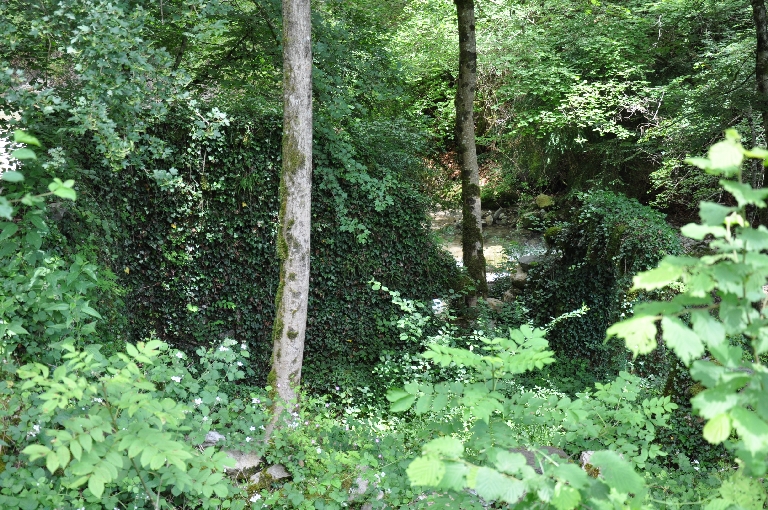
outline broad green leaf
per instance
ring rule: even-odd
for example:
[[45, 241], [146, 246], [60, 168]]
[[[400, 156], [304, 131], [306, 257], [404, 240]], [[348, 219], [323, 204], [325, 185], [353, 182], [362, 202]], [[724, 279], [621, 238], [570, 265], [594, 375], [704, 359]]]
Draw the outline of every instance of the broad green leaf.
[[720, 494], [725, 501], [732, 505], [736, 505], [738, 508], [746, 510], [763, 510], [766, 499], [766, 493], [761, 483], [758, 479], [745, 475], [741, 468], [723, 482], [719, 490]]
[[699, 205], [699, 215], [702, 220], [703, 224], [713, 226], [721, 226], [728, 215], [737, 210], [735, 207], [727, 207], [716, 203], [703, 201]]
[[431, 410], [432, 406], [432, 395], [426, 394], [419, 397], [416, 403], [414, 410], [417, 415], [421, 415]]
[[703, 429], [703, 437], [709, 442], [713, 444], [719, 444], [726, 440], [730, 436], [731, 430], [731, 422], [727, 412], [716, 416], [707, 422]]
[[17, 224], [9, 222], [10, 223], [6, 223], [0, 224], [1, 231], [0, 232], [0, 241], [7, 239], [17, 232], [19, 228]]
[[466, 485], [466, 477], [468, 470], [467, 466], [461, 462], [444, 462], [445, 469], [445, 473], [440, 483], [435, 487], [442, 489], [450, 489], [456, 491], [461, 491]]
[[502, 500], [509, 503], [516, 503], [525, 492], [525, 484], [518, 480], [507, 477], [495, 470], [487, 467], [480, 467], [477, 472], [474, 489], [481, 497], [487, 501], [491, 501]]
[[85, 313], [93, 317], [100, 319], [102, 319], [102, 317], [96, 310], [91, 307], [87, 305], [84, 306], [80, 309]]
[[70, 442], [69, 447], [73, 458], [77, 460], [80, 460], [82, 455], [82, 447], [79, 442], [80, 441], [74, 440]]
[[729, 176], [735, 175], [738, 171], [744, 158], [743, 151], [739, 144], [731, 140], [724, 140], [711, 146], [708, 152], [708, 157], [710, 161], [710, 167], [706, 171], [711, 174]]
[[510, 451], [500, 450], [496, 456], [494, 464], [499, 471], [510, 474], [517, 474], [523, 466], [527, 465], [526, 459], [522, 454], [509, 452]]
[[620, 457], [616, 452], [610, 451], [598, 451], [593, 454], [591, 458], [590, 463], [600, 469], [600, 474], [607, 484], [611, 487], [622, 493], [639, 495], [645, 493], [645, 486], [643, 478], [636, 473], [629, 462]]
[[681, 227], [681, 234], [692, 239], [703, 240], [708, 235], [712, 235], [716, 238], [721, 238], [725, 237], [726, 233], [725, 227], [719, 226], [709, 226], [692, 223]]
[[694, 409], [698, 411], [700, 415], [706, 419], [711, 419], [716, 416], [727, 412], [739, 404], [739, 396], [732, 390], [723, 384], [714, 388], [707, 389], [699, 393], [691, 399], [691, 403]]
[[752, 411], [741, 407], [734, 407], [730, 413], [733, 425], [748, 450], [754, 453], [768, 451], [768, 424]]
[[46, 457], [46, 466], [50, 473], [54, 473], [58, 469], [59, 465], [59, 458], [55, 451], [49, 451]]
[[25, 242], [34, 250], [39, 250], [42, 244], [42, 239], [40, 235], [37, 231], [33, 230], [29, 230], [25, 237]]
[[766, 206], [764, 199], [768, 196], [768, 189], [761, 188], [755, 189], [748, 184], [725, 180], [721, 180], [720, 183], [726, 191], [732, 194], [737, 201], [738, 206], [741, 207], [752, 204], [762, 208]]
[[21, 148], [11, 152], [11, 156], [17, 159], [21, 160], [36, 159], [36, 155], [34, 151], [30, 149], [26, 148]]
[[642, 272], [636, 275], [633, 279], [633, 289], [640, 289], [651, 290], [663, 288], [679, 279], [683, 274], [687, 261], [689, 264], [694, 260], [681, 257], [667, 257], [659, 263], [657, 268]]
[[554, 494], [551, 501], [552, 505], [558, 510], [571, 510], [577, 507], [581, 501], [581, 496], [579, 491], [567, 485], [559, 483], [555, 487]]
[[437, 413], [443, 410], [447, 404], [449, 399], [448, 395], [445, 393], [436, 393], [434, 399], [432, 403], [432, 411]]
[[0, 218], [4, 218], [10, 220], [13, 218], [13, 213], [14, 209], [13, 208], [5, 197], [0, 196]]
[[407, 396], [396, 401], [391, 403], [390, 407], [390, 411], [394, 413], [403, 412], [409, 409], [413, 404], [416, 400], [417, 397], [414, 395], [407, 394]]
[[552, 469], [552, 474], [562, 480], [566, 480], [570, 485], [578, 489], [580, 489], [588, 487], [590, 482], [590, 476], [580, 467], [571, 463], [561, 463]]
[[661, 322], [663, 338], [668, 346], [672, 348], [675, 353], [687, 367], [692, 361], [701, 357], [704, 353], [704, 347], [698, 335], [678, 319], [674, 317], [664, 317]]
[[31, 462], [47, 456], [51, 452], [50, 448], [42, 445], [37, 444], [33, 444], [24, 448], [21, 453], [29, 456]]
[[615, 336], [624, 339], [627, 347], [635, 356], [642, 354], [647, 354], [653, 351], [657, 345], [656, 336], [656, 323], [657, 318], [653, 316], [635, 316], [631, 318], [612, 325], [607, 331], [608, 338]]
[[61, 468], [65, 468], [69, 463], [70, 459], [71, 459], [69, 450], [67, 446], [59, 446], [56, 451], [58, 458], [59, 464]]
[[14, 130], [14, 142], [18, 143], [22, 143], [30, 145], [34, 145], [40, 147], [41, 145], [37, 138], [23, 131], [19, 130]]
[[726, 342], [726, 337], [723, 325], [705, 310], [691, 312], [691, 321], [693, 330], [708, 348], [718, 347]]
[[432, 456], [421, 456], [412, 461], [406, 470], [409, 480], [413, 486], [428, 486], [433, 487], [438, 485], [441, 481], [446, 472], [446, 468], [444, 464], [439, 458]]
[[77, 196], [75, 189], [64, 187], [57, 187], [53, 192], [53, 194], [59, 197], [66, 199], [72, 200], [76, 200]]
[[99, 472], [94, 472], [88, 480], [88, 488], [97, 498], [101, 497], [104, 491], [104, 480], [102, 476]]
[[463, 455], [464, 449], [463, 443], [459, 439], [452, 437], [439, 437], [428, 442], [423, 448], [425, 453], [433, 453], [451, 458], [459, 458]]
[[21, 172], [15, 171], [6, 171], [0, 174], [0, 179], [9, 182], [20, 182], [24, 180], [24, 176]]

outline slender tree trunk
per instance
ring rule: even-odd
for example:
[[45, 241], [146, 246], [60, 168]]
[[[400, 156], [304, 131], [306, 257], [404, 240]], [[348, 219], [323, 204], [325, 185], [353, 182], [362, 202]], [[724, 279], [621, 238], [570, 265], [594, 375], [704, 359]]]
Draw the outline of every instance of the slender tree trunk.
[[476, 306], [478, 294], [484, 297], [488, 294], [483, 246], [479, 175], [475, 139], [475, 131], [473, 110], [477, 78], [477, 62], [475, 28], [474, 5], [473, 0], [454, 0], [457, 10], [459, 41], [459, 73], [457, 91], [455, 100], [456, 114], [456, 136], [462, 183], [462, 234], [463, 262], [476, 290], [467, 297], [467, 305]]
[[[759, 132], [762, 136], [764, 143], [768, 143], [768, 18], [766, 14], [765, 0], [751, 0], [753, 15], [756, 31], [756, 66], [755, 70], [758, 98], [758, 109], [761, 115], [763, 129]], [[757, 222], [763, 225], [768, 224], [768, 211], [764, 208], [756, 211]], [[760, 167], [753, 176], [753, 181], [764, 183], [765, 173], [764, 165], [759, 165]]]
[[273, 344], [272, 367], [268, 380], [275, 398], [273, 419], [265, 435], [268, 441], [274, 427], [280, 426], [280, 417], [289, 405], [290, 411], [297, 403], [297, 391], [301, 377], [306, 325], [310, 264], [310, 223], [312, 160], [312, 110], [311, 77], [312, 64], [310, 0], [283, 0], [283, 97], [284, 107], [281, 178], [279, 192], [280, 202], [277, 250], [280, 261], [279, 285], [276, 300], [276, 316], [273, 329]]

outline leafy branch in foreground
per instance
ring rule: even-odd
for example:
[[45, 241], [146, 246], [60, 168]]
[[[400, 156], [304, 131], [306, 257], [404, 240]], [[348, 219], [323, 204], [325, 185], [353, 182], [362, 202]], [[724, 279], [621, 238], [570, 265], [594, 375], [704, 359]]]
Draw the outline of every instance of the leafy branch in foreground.
[[763, 477], [768, 467], [768, 373], [764, 362], [768, 347], [768, 317], [765, 313], [768, 296], [763, 289], [768, 271], [768, 230], [765, 226], [751, 227], [747, 220], [747, 208], [765, 208], [768, 189], [755, 189], [743, 181], [741, 168], [746, 158], [767, 159], [768, 151], [762, 149], [744, 150], [737, 132], [729, 130], [725, 139], [710, 148], [707, 158], [691, 158], [688, 162], [719, 178], [721, 186], [732, 195], [737, 205], [729, 206], [704, 201], [699, 206], [701, 223], [685, 225], [681, 230], [685, 236], [699, 240], [709, 240], [710, 255], [699, 257], [665, 257], [656, 269], [637, 275], [634, 279], [634, 289], [656, 290], [680, 281], [685, 289], [670, 301], [645, 303], [637, 306], [633, 317], [609, 328], [608, 335], [624, 338], [628, 347], [635, 355], [650, 353], [657, 345], [657, 327], [664, 341], [689, 368], [692, 378], [706, 388], [692, 399], [693, 408], [707, 421], [703, 431], [704, 438], [712, 444], [725, 443], [743, 464], [748, 474]]

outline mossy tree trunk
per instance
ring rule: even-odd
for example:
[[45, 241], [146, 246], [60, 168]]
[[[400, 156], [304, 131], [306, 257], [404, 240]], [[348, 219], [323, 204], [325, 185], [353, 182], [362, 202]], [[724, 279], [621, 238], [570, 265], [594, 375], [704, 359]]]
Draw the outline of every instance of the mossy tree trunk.
[[276, 316], [273, 328], [272, 370], [268, 378], [274, 397], [274, 417], [265, 435], [268, 441], [274, 426], [280, 426], [280, 417], [286, 409], [292, 410], [297, 403], [297, 390], [300, 383], [305, 337], [310, 269], [310, 235], [312, 156], [312, 111], [311, 74], [312, 66], [310, 0], [283, 0], [283, 101], [284, 105], [281, 178], [279, 192], [280, 203], [277, 248], [280, 265], [279, 283], [276, 301]]
[[474, 7], [474, 0], [454, 0], [457, 10], [459, 41], [459, 75], [455, 101], [456, 113], [456, 138], [462, 185], [462, 234], [463, 262], [476, 290], [467, 295], [467, 305], [476, 306], [478, 294], [485, 297], [487, 293], [485, 262], [483, 251], [482, 225], [479, 176], [475, 138], [474, 114], [473, 110], [477, 79], [477, 62]]

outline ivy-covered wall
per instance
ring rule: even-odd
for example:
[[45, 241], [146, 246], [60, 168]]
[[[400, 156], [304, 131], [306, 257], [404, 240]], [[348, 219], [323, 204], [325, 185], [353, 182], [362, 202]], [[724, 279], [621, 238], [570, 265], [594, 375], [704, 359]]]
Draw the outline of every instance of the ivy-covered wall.
[[[275, 115], [264, 114], [259, 118], [232, 118], [200, 134], [182, 121], [163, 127], [163, 134], [176, 154], [173, 168], [157, 171], [130, 169], [86, 182], [92, 196], [101, 196], [111, 204], [119, 233], [112, 247], [113, 269], [125, 287], [126, 338], [134, 341], [153, 333], [175, 346], [189, 351], [229, 335], [250, 346], [254, 383], [264, 383], [271, 354], [271, 335], [278, 270], [275, 244], [280, 160], [279, 121]], [[384, 208], [363, 188], [335, 175], [333, 192], [323, 185], [324, 177], [316, 172], [313, 192], [312, 267], [304, 378], [309, 386], [328, 385], [346, 378], [360, 384], [360, 374], [369, 370], [384, 349], [402, 349], [397, 328], [389, 321], [396, 313], [388, 298], [372, 291], [368, 282], [373, 278], [414, 298], [429, 299], [442, 295], [452, 284], [457, 271], [452, 257], [437, 246], [429, 232], [424, 200], [406, 182], [389, 179], [386, 189], [389, 205]], [[360, 243], [355, 232], [341, 231], [341, 223], [350, 219], [338, 215], [339, 189], [348, 215], [370, 230], [367, 242]]]

